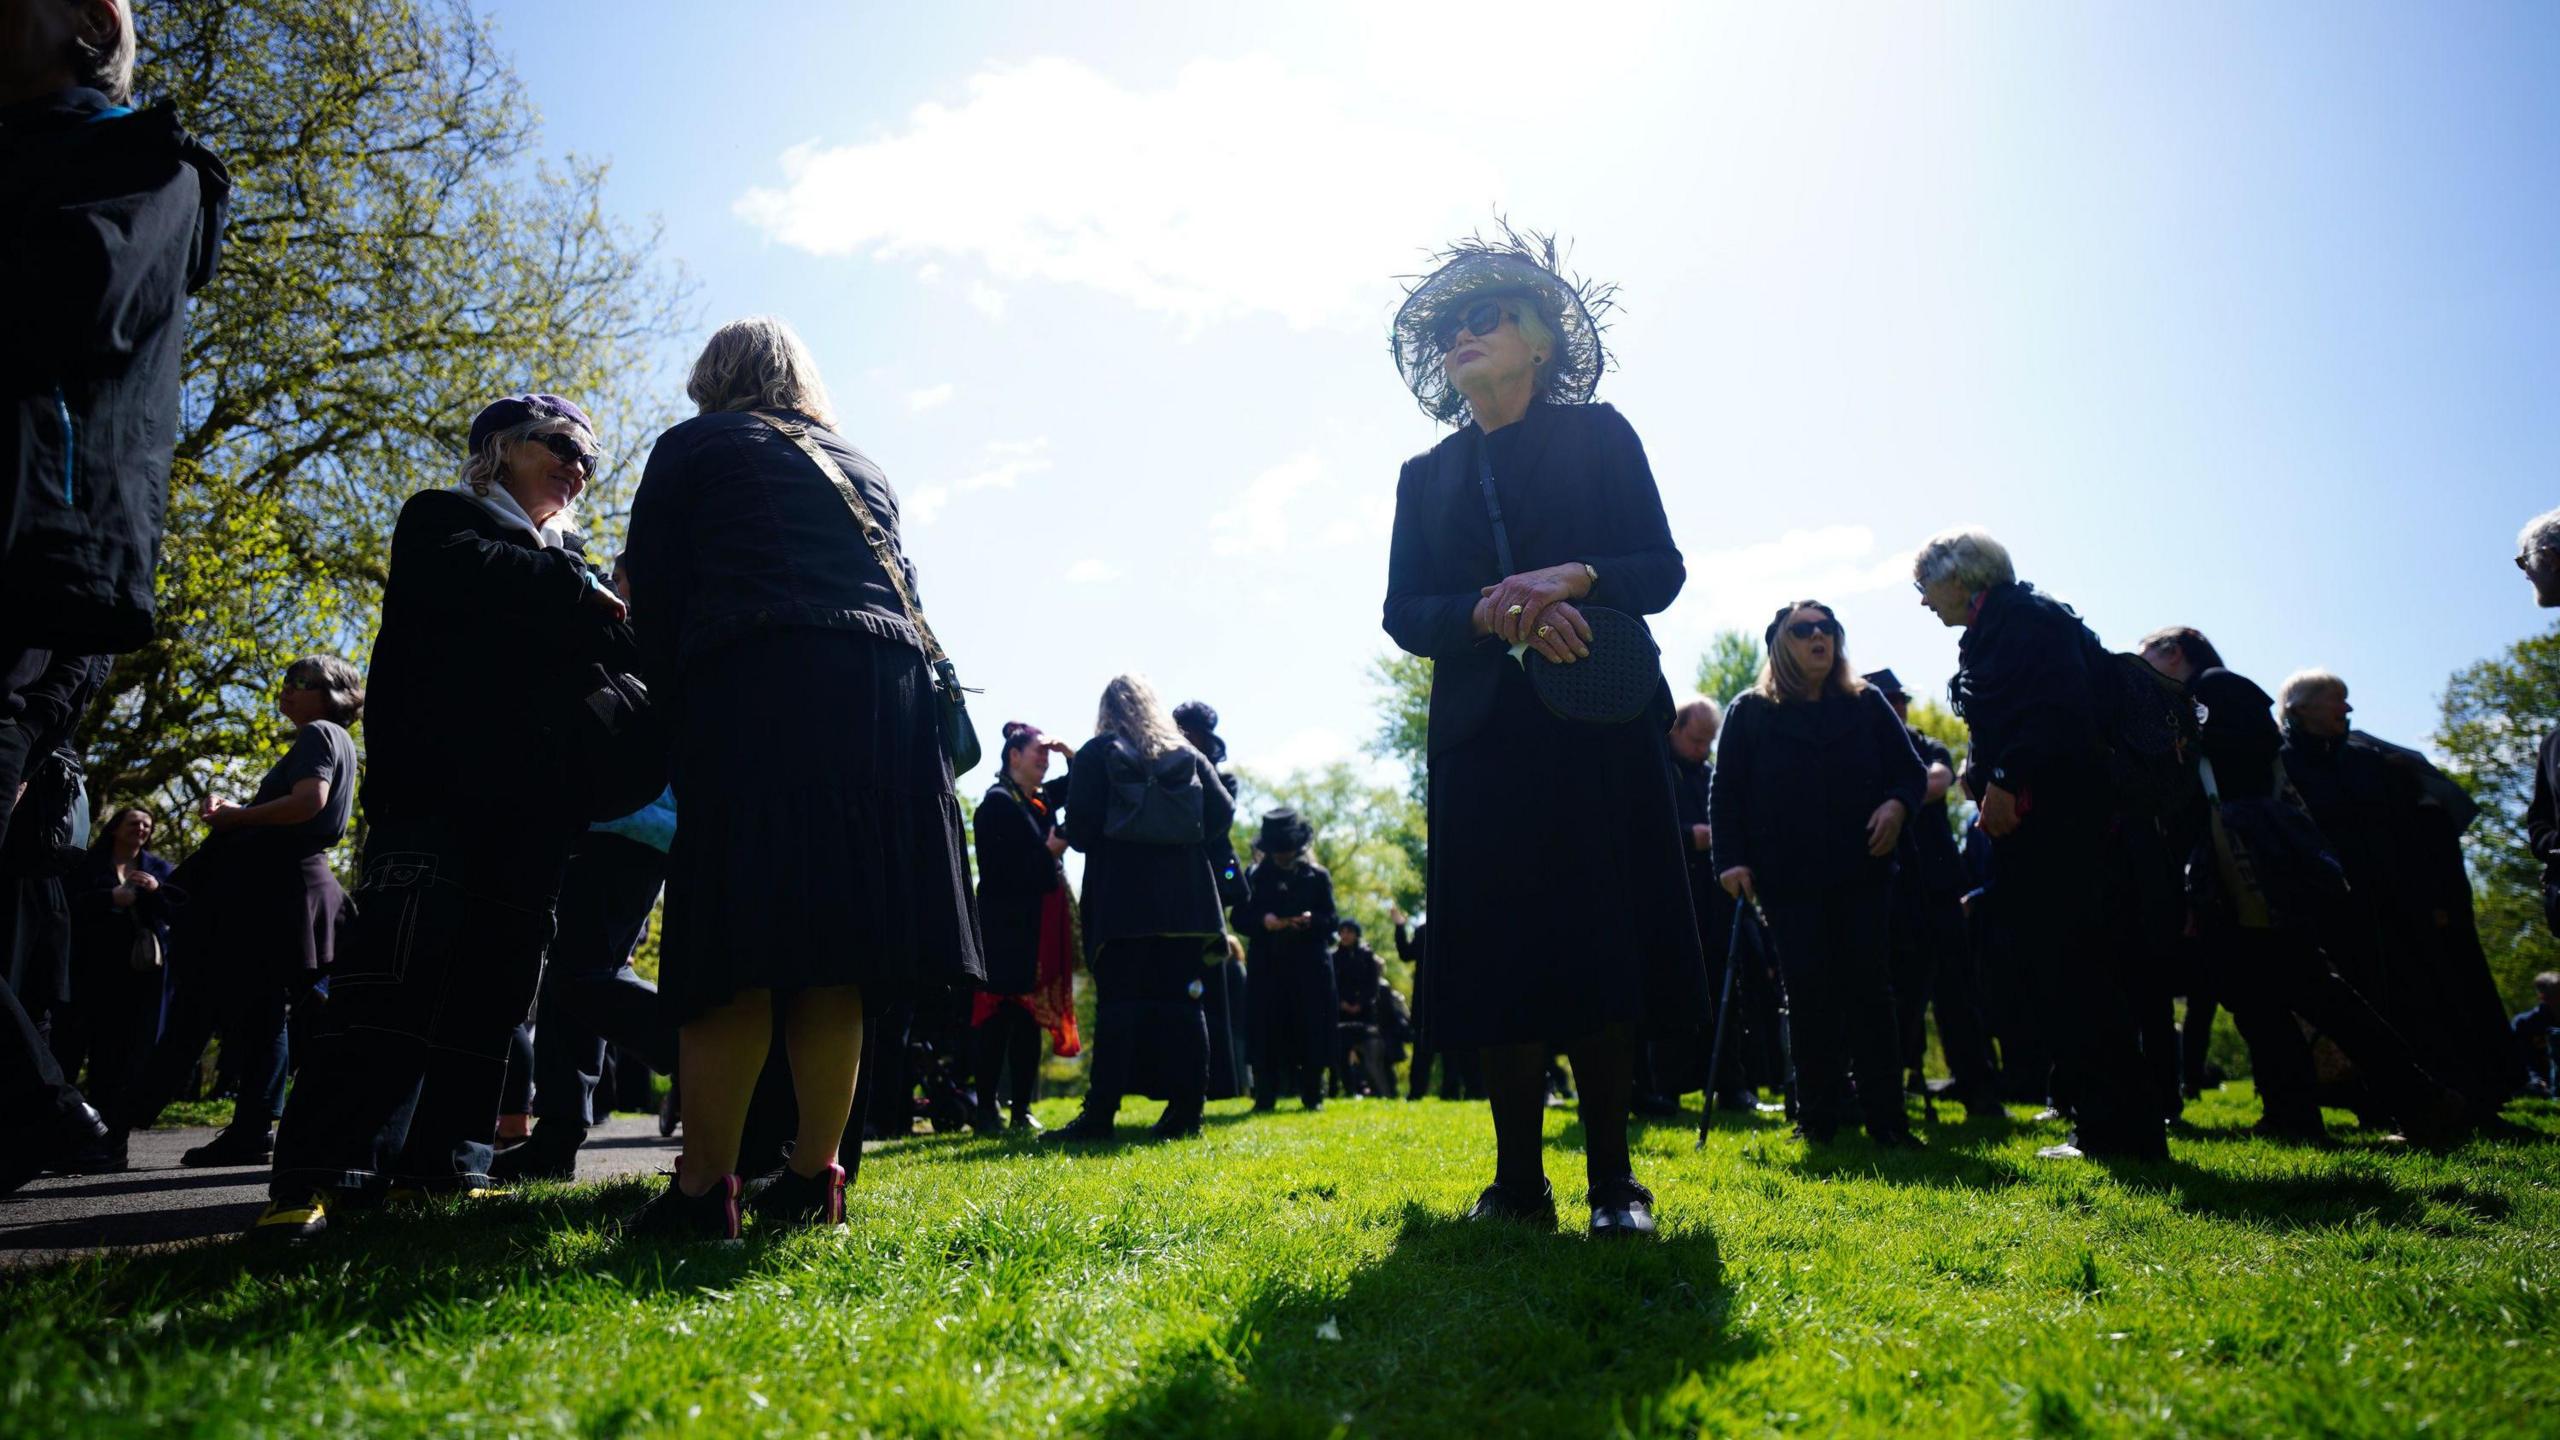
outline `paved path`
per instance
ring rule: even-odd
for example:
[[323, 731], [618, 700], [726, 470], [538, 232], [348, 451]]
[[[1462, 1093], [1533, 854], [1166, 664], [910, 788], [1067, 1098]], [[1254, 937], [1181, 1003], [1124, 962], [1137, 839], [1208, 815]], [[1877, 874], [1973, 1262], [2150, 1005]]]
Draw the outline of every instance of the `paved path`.
[[[132, 1168], [123, 1174], [43, 1178], [0, 1200], [0, 1267], [44, 1262], [101, 1249], [159, 1244], [239, 1233], [265, 1204], [266, 1167], [188, 1169], [179, 1165], [179, 1154], [216, 1134], [210, 1127], [137, 1132], [130, 1141]], [[664, 1172], [671, 1164], [681, 1142], [659, 1137], [653, 1117], [620, 1114], [598, 1126], [579, 1155], [578, 1179], [595, 1180], [633, 1173]]]

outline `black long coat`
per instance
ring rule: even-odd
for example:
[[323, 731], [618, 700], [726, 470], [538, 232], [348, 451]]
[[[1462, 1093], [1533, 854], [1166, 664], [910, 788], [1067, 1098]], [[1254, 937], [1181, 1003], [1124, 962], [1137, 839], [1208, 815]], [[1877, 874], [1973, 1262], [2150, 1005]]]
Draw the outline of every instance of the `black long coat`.
[[1854, 695], [1827, 694], [1815, 702], [1782, 705], [1751, 692], [1735, 699], [1721, 735], [1712, 791], [1713, 837], [1716, 869], [1751, 868], [1762, 890], [1798, 893], [1890, 878], [1895, 858], [1868, 855], [1865, 825], [1876, 808], [1890, 798], [1904, 802], [1907, 826], [1918, 819], [1926, 776], [1905, 729], [1881, 694], [1870, 688]]
[[1041, 915], [1046, 897], [1065, 881], [1064, 868], [1045, 843], [1057, 824], [1053, 816], [1067, 789], [1066, 776], [1043, 785], [1036, 804], [1027, 804], [1009, 780], [1000, 780], [983, 796], [973, 823], [979, 905], [988, 992], [1001, 995], [1024, 995], [1036, 987]]
[[1473, 635], [1471, 617], [1481, 587], [1502, 577], [1479, 477], [1489, 463], [1519, 572], [1580, 561], [1600, 572], [1584, 604], [1645, 616], [1669, 607], [1686, 575], [1638, 436], [1612, 406], [1534, 404], [1521, 421], [1488, 434], [1465, 427], [1403, 466], [1398, 489], [1383, 625], [1401, 648], [1435, 661], [1428, 725], [1430, 836], [1427, 883], [1434, 939], [1426, 1040], [1438, 1049], [1577, 1038], [1609, 1025], [1695, 1015], [1705, 1002], [1705, 979], [1667, 763], [1671, 697], [1664, 684], [1646, 714], [1620, 727], [1582, 725], [1549, 714], [1498, 641]]
[[[1150, 936], [1222, 937], [1224, 928], [1216, 877], [1203, 844], [1176, 846], [1123, 842], [1104, 835], [1110, 789], [1105, 758], [1114, 738], [1099, 735], [1080, 748], [1070, 764], [1068, 803], [1058, 828], [1085, 857], [1081, 918], [1087, 962], [1110, 940]], [[1206, 835], [1222, 834], [1232, 827], [1234, 802], [1209, 761], [1194, 754], [1196, 777], [1204, 791], [1203, 826]]]
[[[1236, 930], [1247, 939], [1251, 1004], [1250, 1059], [1255, 1069], [1290, 1063], [1320, 1038], [1329, 1045], [1336, 1017], [1336, 989], [1329, 941], [1339, 926], [1329, 872], [1303, 857], [1288, 870], [1265, 858], [1248, 875], [1248, 898], [1232, 912]], [[1264, 916], [1289, 917], [1311, 915], [1306, 929], [1267, 931]]]

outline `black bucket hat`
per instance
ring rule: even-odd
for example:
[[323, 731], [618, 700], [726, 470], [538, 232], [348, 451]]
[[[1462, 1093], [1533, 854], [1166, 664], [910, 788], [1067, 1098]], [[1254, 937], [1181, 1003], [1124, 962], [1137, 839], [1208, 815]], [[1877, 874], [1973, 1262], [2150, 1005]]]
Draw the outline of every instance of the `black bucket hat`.
[[1861, 676], [1866, 684], [1884, 694], [1888, 699], [1906, 700], [1912, 697], [1891, 669], [1887, 668]]
[[1313, 838], [1314, 828], [1293, 809], [1283, 808], [1267, 813], [1263, 818], [1261, 829], [1254, 847], [1266, 855], [1305, 849]]
[[1472, 300], [1503, 296], [1519, 297], [1532, 306], [1556, 336], [1559, 348], [1551, 360], [1543, 398], [1556, 403], [1589, 402], [1611, 361], [1602, 342], [1603, 315], [1614, 309], [1615, 286], [1567, 276], [1553, 235], [1519, 230], [1497, 218], [1494, 235], [1470, 235], [1433, 256], [1436, 266], [1429, 274], [1413, 278], [1391, 328], [1391, 351], [1401, 376], [1425, 413], [1444, 424], [1459, 425], [1471, 418], [1466, 397], [1448, 383], [1439, 334], [1443, 321]]

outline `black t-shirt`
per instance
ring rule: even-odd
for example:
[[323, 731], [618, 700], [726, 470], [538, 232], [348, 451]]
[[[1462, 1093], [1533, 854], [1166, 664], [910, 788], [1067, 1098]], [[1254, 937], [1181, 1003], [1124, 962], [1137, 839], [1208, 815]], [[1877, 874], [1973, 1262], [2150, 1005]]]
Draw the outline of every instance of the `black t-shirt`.
[[355, 799], [358, 762], [356, 748], [347, 730], [332, 721], [316, 720], [300, 729], [286, 756], [266, 774], [251, 803], [260, 804], [289, 796], [299, 780], [315, 778], [328, 782], [328, 796], [320, 811], [308, 821], [289, 827], [275, 827], [274, 833], [305, 842], [314, 851], [336, 845], [348, 828]]

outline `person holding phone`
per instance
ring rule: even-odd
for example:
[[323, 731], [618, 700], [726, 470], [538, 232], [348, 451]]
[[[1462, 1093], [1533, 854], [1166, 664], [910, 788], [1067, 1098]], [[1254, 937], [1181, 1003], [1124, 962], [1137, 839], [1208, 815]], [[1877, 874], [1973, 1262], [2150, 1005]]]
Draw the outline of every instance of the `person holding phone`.
[[1330, 875], [1307, 855], [1315, 831], [1294, 809], [1282, 808], [1266, 814], [1254, 847], [1261, 857], [1248, 876], [1248, 898], [1234, 911], [1234, 923], [1247, 942], [1251, 1024], [1250, 1060], [1256, 1112], [1273, 1111], [1282, 1089], [1293, 1084], [1306, 1110], [1321, 1110], [1336, 1033], [1336, 991], [1328, 946], [1338, 929]]

